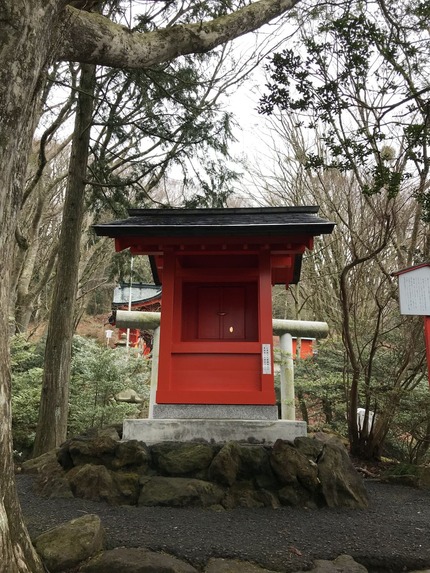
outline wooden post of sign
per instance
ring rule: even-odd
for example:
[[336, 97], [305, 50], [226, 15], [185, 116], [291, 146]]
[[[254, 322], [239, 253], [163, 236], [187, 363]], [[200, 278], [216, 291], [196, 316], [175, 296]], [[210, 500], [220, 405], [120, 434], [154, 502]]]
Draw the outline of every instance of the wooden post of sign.
[[430, 316], [425, 316], [424, 319], [424, 334], [425, 338], [426, 356], [427, 363], [428, 377], [429, 387], [430, 385]]

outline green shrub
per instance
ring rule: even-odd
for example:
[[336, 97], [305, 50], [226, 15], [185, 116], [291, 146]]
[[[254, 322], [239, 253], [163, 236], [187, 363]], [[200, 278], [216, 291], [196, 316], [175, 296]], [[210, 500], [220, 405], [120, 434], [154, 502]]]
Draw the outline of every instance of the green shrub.
[[417, 465], [404, 463], [394, 463], [389, 466], [383, 473], [383, 477], [396, 476], [419, 476], [419, 468]]
[[135, 417], [139, 415], [139, 407], [133, 404], [121, 403], [116, 402], [115, 397], [120, 391], [130, 388], [134, 390], [147, 401], [149, 400], [150, 361], [145, 359], [131, 351], [127, 353], [125, 349], [119, 348], [114, 350], [100, 346], [95, 340], [75, 336], [73, 343], [72, 372], [71, 377], [69, 423], [69, 434], [74, 435], [80, 433], [90, 428], [99, 427], [120, 422], [126, 417]]
[[43, 372], [43, 347], [37, 344], [29, 343], [21, 334], [12, 338], [11, 345], [12, 387], [12, 410], [13, 414], [12, 427], [14, 447], [18, 451], [27, 453], [33, 445], [37, 423]]
[[386, 448], [389, 454], [407, 465], [421, 465], [430, 462], [430, 394], [427, 380], [423, 380], [408, 392], [404, 392], [401, 398], [400, 404], [393, 419], [387, 438]]
[[11, 366], [14, 374], [26, 372], [34, 368], [42, 368], [44, 359], [44, 340], [37, 343], [31, 343], [22, 335], [17, 335], [11, 338]]
[[[310, 430], [317, 431], [329, 430], [337, 432], [343, 436], [347, 436], [346, 419], [346, 404], [343, 365], [343, 348], [330, 341], [323, 341], [318, 344], [318, 354], [312, 357], [294, 361], [294, 370], [297, 416], [308, 423]], [[278, 356], [280, 362], [283, 356]]]
[[[131, 351], [128, 355], [124, 348], [114, 350], [102, 346], [92, 339], [75, 336], [73, 340], [69, 404], [68, 435], [75, 435], [90, 429], [121, 422], [126, 417], [137, 417], [140, 413], [140, 405], [116, 402], [115, 396], [121, 391], [127, 388], [133, 389], [148, 402], [151, 361], [142, 358]], [[12, 427], [15, 450], [27, 454], [33, 445], [37, 423], [43, 374], [43, 343], [34, 344], [27, 341], [20, 335], [12, 338], [11, 352], [12, 372], [12, 410], [13, 414]]]

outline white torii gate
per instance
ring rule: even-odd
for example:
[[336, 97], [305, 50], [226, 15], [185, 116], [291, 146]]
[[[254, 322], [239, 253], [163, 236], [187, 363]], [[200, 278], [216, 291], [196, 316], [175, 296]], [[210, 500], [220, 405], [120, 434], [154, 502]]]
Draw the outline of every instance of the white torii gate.
[[[295, 396], [293, 350], [293, 337], [306, 337], [318, 339], [326, 338], [329, 331], [328, 324], [324, 322], [273, 319], [273, 333], [280, 336], [281, 361], [280, 368], [281, 420], [295, 420]], [[115, 323], [118, 328], [130, 328], [154, 330], [154, 340], [152, 354], [152, 363], [149, 410], [149, 418], [153, 418], [153, 409], [155, 401], [158, 373], [159, 345], [160, 321], [161, 313], [157, 312], [129, 311], [117, 310]]]

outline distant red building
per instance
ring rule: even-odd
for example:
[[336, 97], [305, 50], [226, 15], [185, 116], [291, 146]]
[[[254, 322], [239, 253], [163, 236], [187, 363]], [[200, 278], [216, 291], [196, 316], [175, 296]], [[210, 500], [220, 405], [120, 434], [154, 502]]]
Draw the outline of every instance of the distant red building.
[[[315, 346], [315, 338], [300, 338], [300, 359], [310, 358], [314, 356], [315, 350], [314, 346]], [[295, 359], [297, 355], [297, 338], [293, 338], [292, 342], [293, 346], [293, 358]], [[279, 336], [274, 336], [273, 338], [275, 347], [279, 347]]]
[[[112, 310], [132, 310], [152, 312], [159, 312], [161, 309], [161, 303], [162, 287], [158, 285], [139, 283], [126, 284], [122, 283], [115, 288], [112, 305]], [[139, 341], [143, 341], [143, 354], [149, 354], [152, 347], [152, 337], [147, 333], [143, 333], [138, 329], [129, 329], [129, 343], [131, 347], [138, 347]], [[126, 336], [127, 332], [126, 328], [120, 328], [118, 337], [120, 340]]]

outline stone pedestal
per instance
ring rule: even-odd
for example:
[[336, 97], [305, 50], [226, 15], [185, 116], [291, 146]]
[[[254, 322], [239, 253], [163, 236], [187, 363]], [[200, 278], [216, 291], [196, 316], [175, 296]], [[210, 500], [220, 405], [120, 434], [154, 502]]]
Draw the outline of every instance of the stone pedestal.
[[278, 407], [275, 405], [235, 405], [191, 404], [154, 404], [152, 418], [161, 419], [212, 419], [217, 420], [221, 419], [236, 420], [278, 420]]
[[293, 441], [297, 437], [307, 435], [307, 426], [305, 422], [299, 421], [275, 420], [249, 420], [227, 419], [188, 419], [184, 418], [170, 419], [157, 419], [132, 419], [124, 420], [123, 431], [123, 440], [135, 440], [142, 441], [149, 445], [162, 442], [171, 441], [186, 442], [205, 441], [211, 443], [224, 443], [233, 441], [271, 445], [278, 439]]

